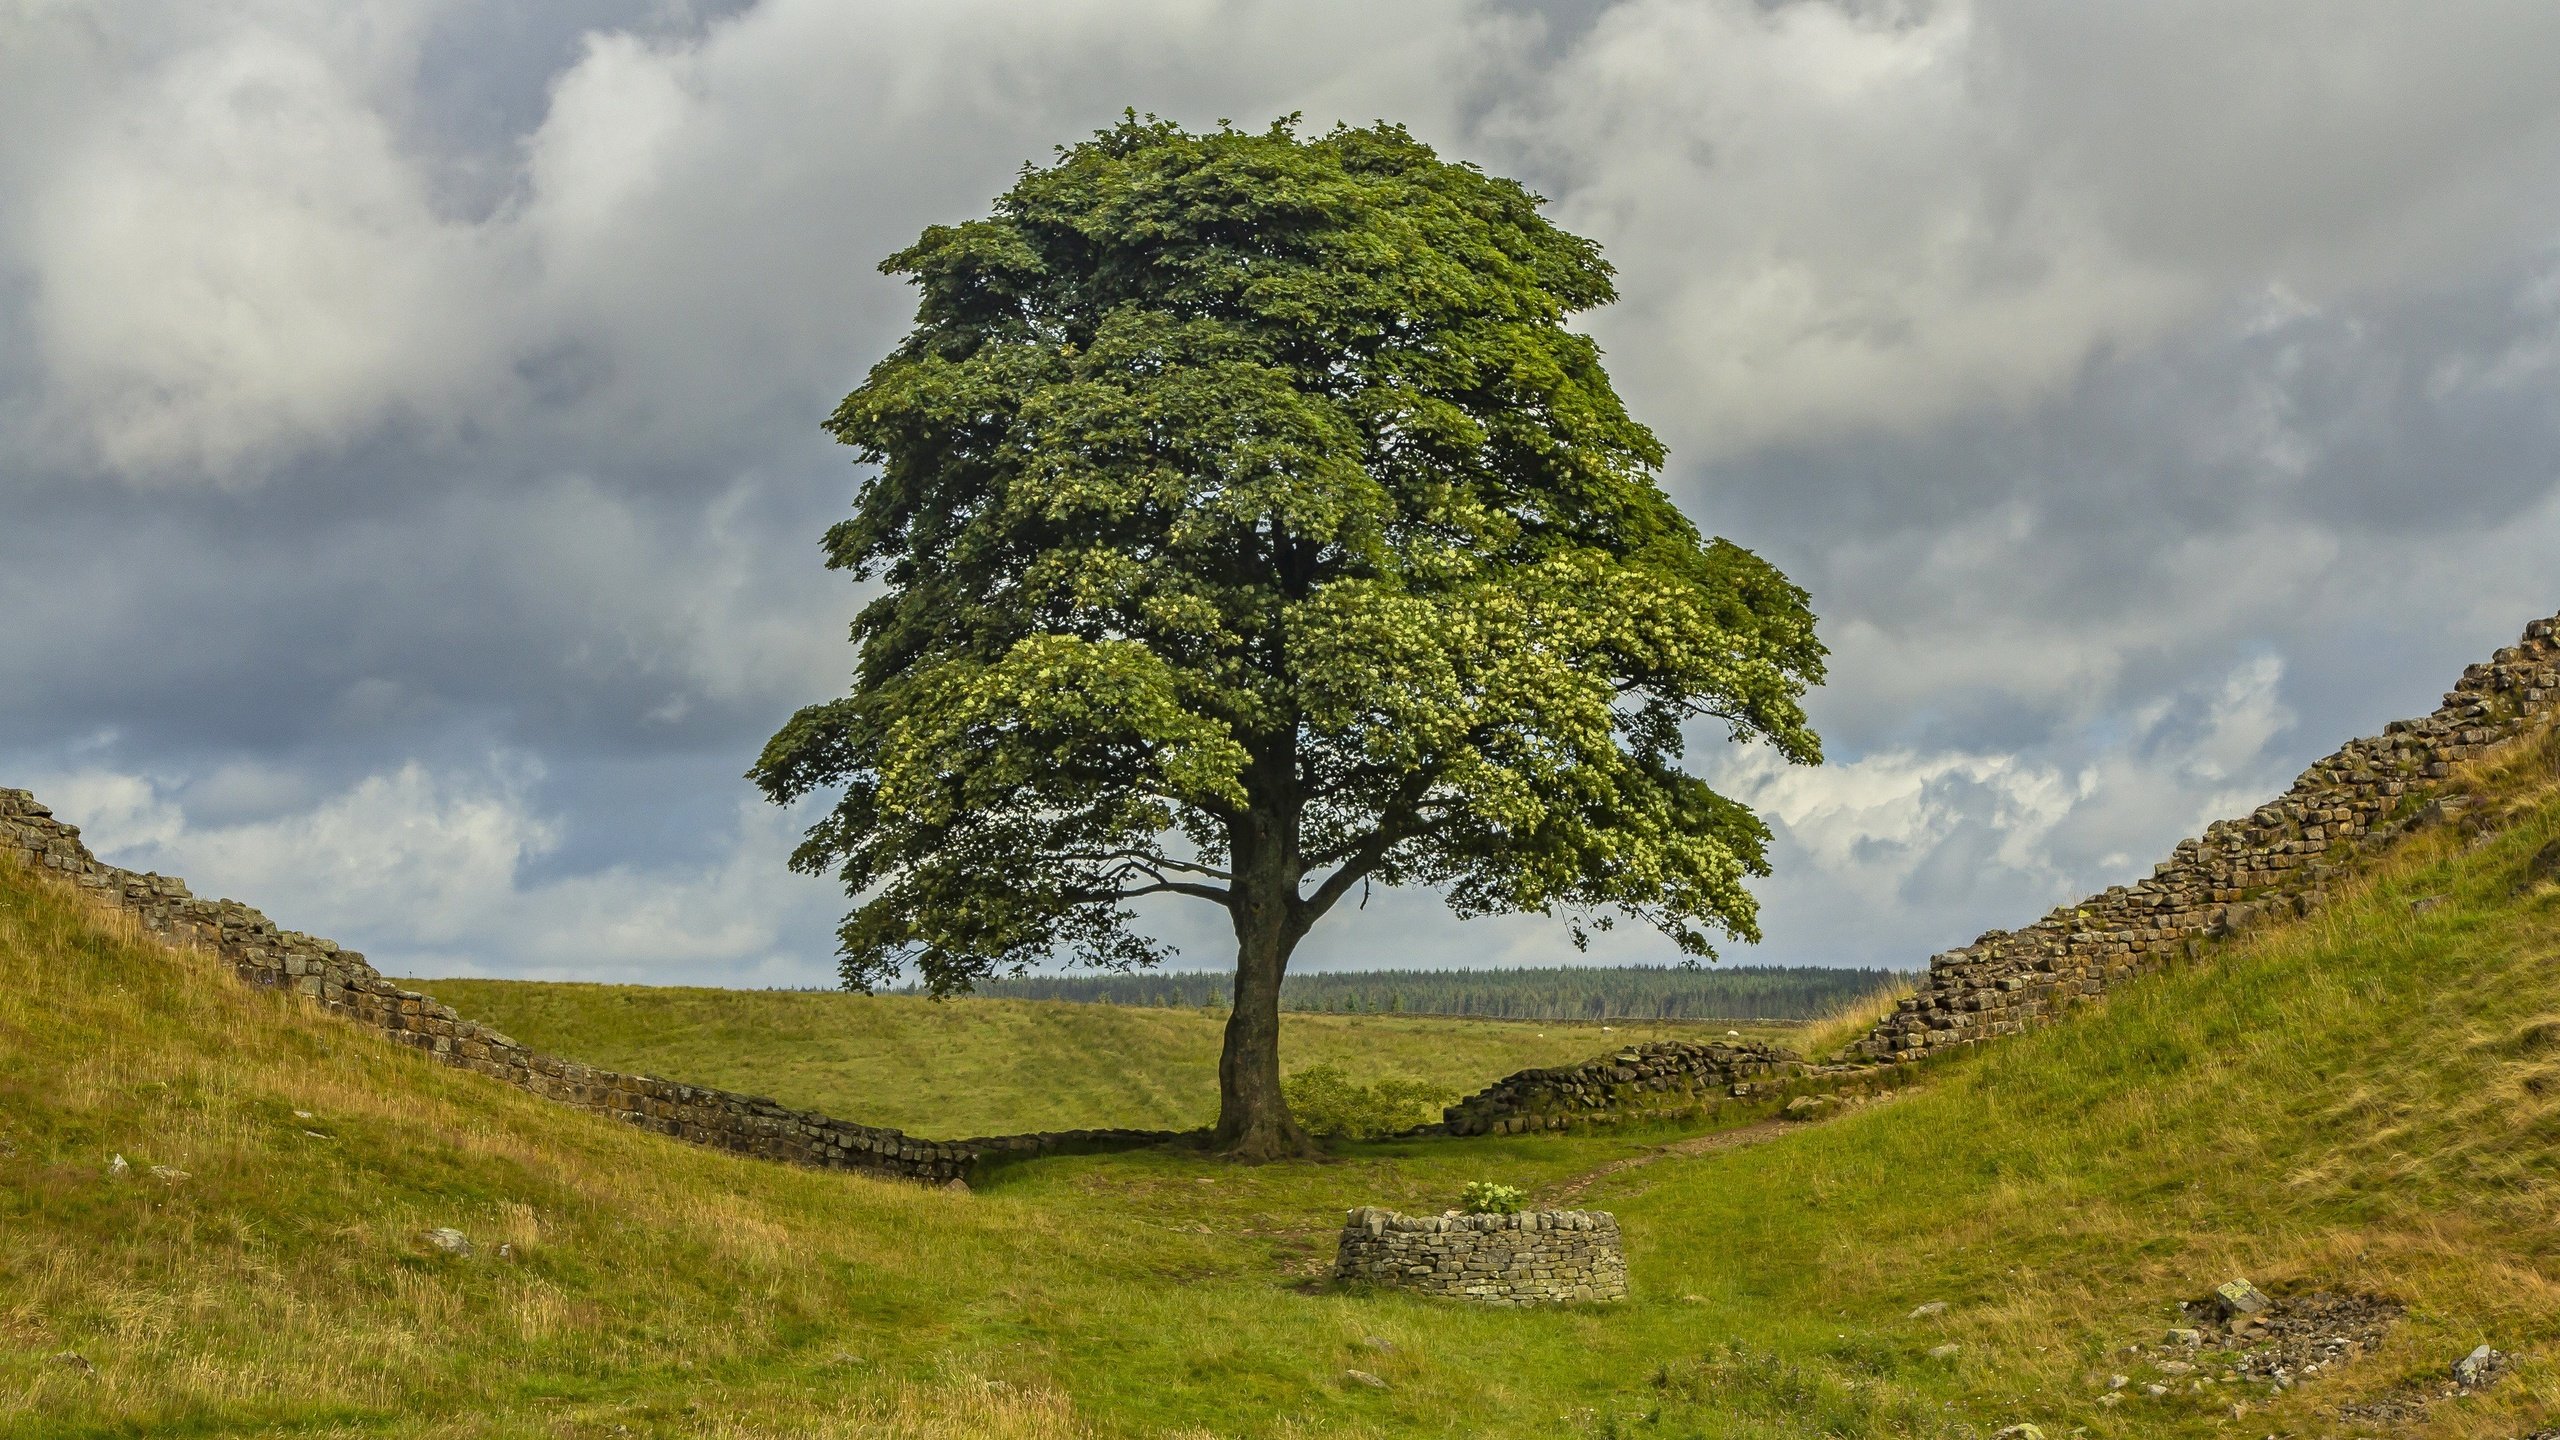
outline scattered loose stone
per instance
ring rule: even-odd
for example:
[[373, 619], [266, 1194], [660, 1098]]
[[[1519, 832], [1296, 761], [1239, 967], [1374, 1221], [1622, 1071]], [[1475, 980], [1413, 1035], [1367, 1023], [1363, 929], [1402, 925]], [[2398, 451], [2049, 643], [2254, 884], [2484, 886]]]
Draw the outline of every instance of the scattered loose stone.
[[2456, 1384], [2468, 1390], [2481, 1390], [2489, 1388], [2505, 1375], [2510, 1363], [2508, 1356], [2483, 1343], [2454, 1365], [2453, 1374]]
[[191, 1178], [189, 1172], [162, 1165], [152, 1165], [148, 1172], [155, 1178], [172, 1185], [181, 1183]]
[[1781, 1112], [1783, 1118], [1791, 1120], [1812, 1120], [1832, 1108], [1835, 1103], [1829, 1096], [1803, 1095], [1790, 1100]]
[[1351, 1383], [1378, 1390], [1390, 1389], [1388, 1382], [1375, 1374], [1357, 1369], [1347, 1369], [1344, 1373], [1344, 1378]]
[[131, 1168], [130, 1163], [118, 1152], [112, 1156], [108, 1169], [111, 1178], [122, 1179], [129, 1175]]
[[2168, 1386], [2154, 1382], [2144, 1385], [2143, 1390], [2144, 1394], [2150, 1397], [2155, 1398], [2166, 1396], [2169, 1392]]
[[2166, 1333], [2165, 1343], [2193, 1349], [2202, 1346], [2202, 1333], [2199, 1329], [2187, 1327], [2170, 1328]]
[[1960, 1352], [1960, 1346], [1953, 1343], [1946, 1343], [1931, 1348], [1927, 1353], [1930, 1358], [1938, 1360], [1949, 1360], [1955, 1358]]
[[442, 1253], [467, 1259], [473, 1252], [472, 1244], [464, 1233], [448, 1227], [439, 1227], [425, 1233], [424, 1237], [429, 1244]]
[[2109, 1376], [2107, 1388], [2111, 1391], [2119, 1391], [2127, 1387], [2130, 1383], [2130, 1377], [2124, 1374], [2119, 1373]]
[[2046, 1440], [2045, 1432], [2037, 1425], [2031, 1422], [2021, 1422], [2006, 1427], [1994, 1433], [1993, 1440]]
[[2255, 1314], [2268, 1308], [2270, 1303], [2267, 1297], [2246, 1279], [2235, 1279], [2215, 1288], [2213, 1300], [2222, 1318], [2227, 1320], [2236, 1316]]
[[1913, 1320], [1930, 1318], [1944, 1314], [1949, 1308], [1948, 1303], [1943, 1301], [1930, 1301], [1917, 1306], [1907, 1318]]

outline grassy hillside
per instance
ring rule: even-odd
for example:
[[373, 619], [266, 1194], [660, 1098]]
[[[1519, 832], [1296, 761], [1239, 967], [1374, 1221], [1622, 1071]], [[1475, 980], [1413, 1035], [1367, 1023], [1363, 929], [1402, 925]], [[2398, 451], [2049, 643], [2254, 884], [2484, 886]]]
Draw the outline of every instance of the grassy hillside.
[[[919, 996], [621, 986], [492, 980], [407, 981], [535, 1048], [610, 1068], [772, 1096], [794, 1105], [940, 1139], [1051, 1128], [1194, 1128], [1212, 1120], [1223, 1012], [966, 997], [937, 1002]], [[1699, 1035], [1697, 1027], [1661, 1022], [1589, 1024], [1362, 1015], [1287, 1014], [1283, 1019], [1285, 1069], [1329, 1063], [1364, 1081], [1394, 1076], [1426, 1083], [1454, 1100], [1518, 1069], [1576, 1062], [1629, 1040]], [[1754, 1026], [1750, 1033], [1791, 1044], [1792, 1030]]]
[[[1057, 1159], [1016, 1167], [971, 1196], [735, 1161], [575, 1115], [424, 1061], [98, 926], [58, 893], [0, 874], [0, 1435], [216, 1434], [437, 1435], [1968, 1436], [2031, 1419], [2056, 1438], [2352, 1435], [2337, 1406], [2426, 1384], [2483, 1339], [2520, 1357], [2514, 1379], [2389, 1433], [2469, 1440], [2522, 1435], [2560, 1402], [2560, 886], [2526, 882], [2530, 859], [2560, 836], [2549, 754], [2490, 778], [2515, 820], [2477, 848], [2448, 831], [2410, 844], [2379, 881], [2310, 921], [2217, 949], [2208, 962], [2138, 983], [2076, 1020], [1917, 1075], [1896, 1098], [1756, 1144], [1669, 1151], [1692, 1131], [1350, 1146], [1331, 1163], [1242, 1169], [1179, 1153]], [[1615, 1210], [1629, 1238], [1635, 1300], [1604, 1311], [1492, 1312], [1312, 1286], [1348, 1204], [1434, 1208], [1481, 1175]], [[2268, 1287], [2373, 1291], [2408, 1307], [2375, 1354], [2281, 1394], [2242, 1384], [2142, 1395], [2155, 1371], [2121, 1347], [2158, 1340], [2172, 1303], [2237, 1273]], [[453, 1224], [481, 1243], [469, 1261], [436, 1254], [418, 1235]], [[2110, 1371], [2137, 1379], [2114, 1409], [2099, 1403]]]

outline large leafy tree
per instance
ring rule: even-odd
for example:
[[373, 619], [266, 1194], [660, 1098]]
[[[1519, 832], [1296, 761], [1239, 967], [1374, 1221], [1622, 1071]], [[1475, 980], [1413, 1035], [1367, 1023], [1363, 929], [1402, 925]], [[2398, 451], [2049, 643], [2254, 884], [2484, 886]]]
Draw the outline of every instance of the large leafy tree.
[[1048, 956], [1121, 967], [1158, 959], [1131, 902], [1184, 896], [1224, 908], [1238, 943], [1216, 1139], [1232, 1153], [1265, 1158], [1305, 1147], [1279, 1090], [1278, 994], [1294, 946], [1350, 893], [1371, 883], [1437, 886], [1458, 914], [1561, 913], [1581, 927], [1628, 914], [1707, 955], [1711, 933], [1757, 938], [1748, 876], [1766, 874], [1764, 826], [1679, 765], [1686, 733], [1702, 725], [1819, 761], [1799, 700], [1824, 661], [1804, 593], [1747, 550], [1701, 536], [1654, 482], [1663, 447], [1622, 408], [1591, 341], [1564, 322], [1615, 297], [1597, 246], [1550, 225], [1520, 185], [1441, 159], [1399, 127], [1193, 132], [1136, 116], [1022, 175], [988, 218], [931, 230], [883, 265], [921, 291], [916, 326], [828, 422], [877, 472], [826, 540], [829, 564], [884, 583], [853, 625], [860, 658], [850, 695], [800, 711], [770, 742], [752, 775], [777, 802], [840, 788], [793, 863], [839, 876], [858, 903], [841, 930], [844, 980], [862, 989], [912, 963], [937, 994]]

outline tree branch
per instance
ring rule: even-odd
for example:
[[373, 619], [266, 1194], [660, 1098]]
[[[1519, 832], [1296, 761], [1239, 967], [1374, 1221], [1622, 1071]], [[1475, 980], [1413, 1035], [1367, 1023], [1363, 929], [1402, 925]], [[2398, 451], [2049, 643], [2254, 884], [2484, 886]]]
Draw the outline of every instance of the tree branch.
[[1228, 890], [1195, 882], [1165, 880], [1137, 887], [1068, 892], [1067, 899], [1079, 903], [1101, 901], [1116, 902], [1159, 893], [1177, 893], [1204, 899], [1223, 906], [1229, 904], [1230, 896]]
[[1115, 862], [1130, 862], [1150, 870], [1171, 870], [1206, 876], [1214, 879], [1231, 881], [1234, 877], [1227, 871], [1193, 862], [1177, 860], [1153, 852], [1137, 850], [1118, 850], [1114, 851], [1062, 853], [1059, 859], [1099, 864]]

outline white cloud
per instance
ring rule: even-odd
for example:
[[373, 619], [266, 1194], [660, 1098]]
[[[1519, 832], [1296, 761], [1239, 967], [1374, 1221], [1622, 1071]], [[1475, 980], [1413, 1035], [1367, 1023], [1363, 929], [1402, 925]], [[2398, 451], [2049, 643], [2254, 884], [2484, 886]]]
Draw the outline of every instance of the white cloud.
[[1892, 749], [1817, 768], [1790, 767], [1766, 749], [1726, 751], [1716, 769], [1718, 786], [1758, 810], [1777, 833], [1778, 874], [1763, 886], [1764, 926], [1797, 957], [1911, 968], [1931, 949], [1961, 944], [1983, 929], [2024, 924], [2055, 904], [2140, 877], [2180, 839], [2217, 817], [2246, 810], [2280, 788], [2289, 766], [2276, 746], [2295, 720], [2280, 698], [2283, 665], [2260, 656], [2186, 695], [2099, 721], [2055, 749], [2078, 757], [2062, 762], [1993, 751]]
[[534, 977], [744, 984], [823, 984], [833, 978], [830, 958], [793, 943], [839, 899], [827, 884], [791, 875], [781, 863], [795, 837], [784, 812], [743, 804], [712, 859], [688, 865], [612, 865], [556, 876], [536, 868], [561, 845], [560, 826], [534, 805], [538, 769], [519, 757], [499, 756], [475, 772], [439, 773], [417, 762], [365, 778], [305, 807], [255, 820], [204, 823], [190, 819], [189, 801], [201, 791], [215, 804], [237, 792], [240, 776], [219, 772], [196, 781], [91, 768], [36, 778], [36, 791], [110, 863], [181, 876], [198, 894], [242, 899], [288, 928], [319, 934], [365, 952], [385, 973], [414, 975], [505, 974]]
[[35, 275], [34, 343], [42, 358], [52, 440], [127, 478], [202, 477], [251, 484], [282, 458], [336, 448], [395, 418], [442, 427], [479, 398], [475, 371], [503, 314], [455, 300], [495, 289], [487, 255], [471, 229], [436, 218], [419, 175], [375, 105], [344, 70], [345, 57], [281, 29], [250, 25], [123, 81], [114, 107], [89, 113], [85, 130], [59, 147], [50, 174], [27, 195], [23, 263]]

